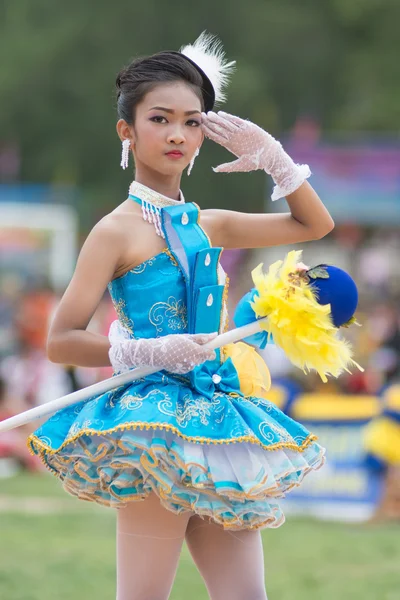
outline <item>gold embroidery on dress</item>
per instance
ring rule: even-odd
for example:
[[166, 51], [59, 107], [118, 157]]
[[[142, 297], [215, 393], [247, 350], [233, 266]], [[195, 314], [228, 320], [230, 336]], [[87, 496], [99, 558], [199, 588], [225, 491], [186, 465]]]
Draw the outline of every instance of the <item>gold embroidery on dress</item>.
[[171, 261], [174, 266], [178, 266], [178, 263], [170, 250], [166, 247], [158, 254], [146, 260], [142, 263], [133, 268], [129, 272], [134, 274], [138, 274], [143, 273], [148, 266], [152, 266], [156, 261], [159, 256], [166, 254]]
[[79, 426], [79, 424], [75, 422], [71, 427], [67, 435], [67, 439], [75, 437], [80, 431], [82, 429], [89, 429], [92, 424], [92, 420], [86, 420], [81, 424]]
[[[158, 410], [167, 415], [175, 417], [180, 427], [184, 428], [190, 425], [194, 426], [193, 421], [207, 426], [210, 422], [208, 417], [215, 416], [220, 412], [224, 411], [218, 396], [214, 396], [212, 400], [206, 399], [205, 397], [193, 398], [188, 394], [183, 397], [182, 403], [177, 403], [175, 410], [172, 402], [168, 396], [158, 403]], [[225, 416], [223, 413], [221, 421]], [[217, 420], [215, 422], [222, 422]]]
[[179, 331], [187, 328], [187, 308], [182, 299], [177, 300], [174, 296], [170, 296], [167, 302], [158, 302], [152, 305], [149, 312], [149, 320], [156, 328], [156, 333], [161, 333], [164, 331], [164, 327], [174, 331]]
[[[110, 288], [113, 281], [121, 280], [125, 277], [130, 273], [136, 274], [140, 274], [144, 272], [147, 266], [151, 266], [156, 262], [157, 258], [165, 254], [166, 254], [171, 261], [174, 266], [179, 267], [178, 263], [171, 251], [170, 251], [168, 247], [162, 249], [160, 253], [153, 256], [147, 259], [141, 263], [130, 269], [129, 269], [122, 274], [114, 278], [110, 283], [108, 287]], [[110, 291], [111, 294], [111, 288]]]
[[119, 320], [123, 327], [129, 331], [134, 336], [134, 324], [132, 320], [125, 314], [124, 310], [126, 306], [125, 300], [121, 299], [117, 302], [113, 298], [113, 303]]
[[44, 440], [32, 433], [28, 438], [27, 442], [30, 453], [34, 456], [34, 452], [31, 446], [35, 446], [37, 452], [53, 455], [56, 454], [69, 444], [75, 441], [84, 435], [95, 435], [100, 436], [113, 433], [117, 431], [133, 429], [148, 430], [158, 430], [156, 429], [171, 431], [179, 437], [188, 441], [196, 443], [220, 445], [224, 445], [234, 443], [248, 442], [259, 446], [268, 451], [274, 451], [282, 448], [286, 448], [301, 453], [309, 446], [319, 438], [313, 434], [309, 434], [299, 446], [293, 442], [279, 442], [268, 445], [264, 444], [254, 435], [243, 435], [239, 437], [214, 439], [200, 436], [188, 436], [184, 434], [176, 427], [168, 423], [152, 423], [137, 421], [115, 426], [107, 430], [83, 429], [73, 437], [63, 442], [59, 448], [54, 449], [43, 441]]
[[[223, 293], [222, 298], [222, 304], [221, 308], [220, 321], [221, 330], [224, 334], [224, 332], [228, 331], [229, 327], [228, 303], [228, 291], [230, 282], [230, 278], [226, 274], [225, 284]], [[223, 323], [223, 319], [225, 316], [225, 323]]]
[[143, 398], [137, 396], [127, 395], [123, 395], [120, 400], [119, 403], [121, 409], [131, 410], [135, 410], [139, 408], [143, 405]]
[[284, 442], [289, 442], [289, 443], [293, 441], [293, 437], [284, 429], [286, 428], [269, 421], [265, 421], [259, 424], [259, 431], [261, 436], [269, 442], [273, 443], [276, 436], [280, 437]]
[[147, 266], [152, 266], [156, 261], [157, 255], [155, 256], [150, 258], [144, 261], [129, 271], [128, 272], [135, 274], [140, 274], [144, 272], [146, 270]]
[[178, 266], [178, 263], [176, 259], [172, 253], [169, 249], [170, 248], [166, 248], [165, 251], [166, 255], [167, 254], [171, 261], [174, 266]]

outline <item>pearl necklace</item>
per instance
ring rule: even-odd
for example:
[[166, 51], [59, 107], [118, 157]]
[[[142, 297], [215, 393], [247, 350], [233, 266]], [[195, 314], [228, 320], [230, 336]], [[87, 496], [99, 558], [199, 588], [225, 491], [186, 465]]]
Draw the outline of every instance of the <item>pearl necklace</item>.
[[179, 205], [185, 202], [185, 200], [182, 192], [180, 189], [180, 200], [174, 200], [157, 192], [146, 186], [135, 181], [133, 181], [129, 188], [129, 198], [141, 204], [142, 208], [142, 215], [144, 220], [154, 225], [157, 234], [165, 239], [161, 224], [161, 209], [167, 206], [175, 205]]

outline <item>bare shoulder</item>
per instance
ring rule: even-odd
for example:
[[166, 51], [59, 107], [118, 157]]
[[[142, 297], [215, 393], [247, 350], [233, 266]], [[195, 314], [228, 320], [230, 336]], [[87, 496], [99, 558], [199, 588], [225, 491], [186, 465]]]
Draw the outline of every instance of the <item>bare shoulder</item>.
[[112, 217], [108, 216], [102, 219], [93, 227], [82, 246], [72, 278], [59, 304], [53, 321], [51, 330], [52, 334], [72, 329], [85, 329], [93, 315], [119, 263], [122, 250], [122, 246], [120, 242], [119, 228]]
[[140, 229], [141, 221], [136, 214], [128, 211], [112, 211], [103, 217], [93, 228], [88, 236], [93, 238], [94, 243], [102, 244], [103, 243], [108, 245], [109, 251], [113, 245], [113, 254], [120, 254], [123, 258], [127, 243], [132, 237]]
[[124, 203], [112, 212], [104, 217], [98, 224], [100, 229], [104, 229], [104, 235], [109, 236], [111, 240], [115, 239], [115, 244], [119, 252], [119, 259], [113, 277], [119, 277], [139, 264], [165, 249], [165, 240], [156, 234], [153, 224], [143, 220], [142, 212], [140, 207], [132, 209], [131, 205], [126, 206]]
[[89, 235], [93, 235], [97, 238], [107, 238], [113, 239], [116, 241], [121, 238], [124, 232], [125, 227], [126, 217], [123, 213], [116, 212], [112, 212], [107, 214], [99, 221], [95, 224]]

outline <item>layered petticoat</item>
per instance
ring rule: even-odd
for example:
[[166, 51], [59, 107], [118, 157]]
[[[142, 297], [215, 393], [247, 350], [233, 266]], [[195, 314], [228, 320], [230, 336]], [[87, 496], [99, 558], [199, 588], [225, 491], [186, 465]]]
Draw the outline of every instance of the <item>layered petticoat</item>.
[[315, 442], [316, 438], [298, 423], [289, 418], [268, 400], [216, 391], [210, 400], [186, 385], [185, 378], [157, 373], [106, 394], [59, 411], [30, 436], [28, 441], [31, 452], [40, 455], [44, 463], [63, 483], [65, 490], [79, 498], [118, 508], [131, 501], [141, 500], [154, 491], [165, 507], [177, 514], [187, 510], [209, 517], [227, 529], [252, 529], [280, 526], [285, 520], [279, 504], [275, 500], [300, 483], [309, 470], [320, 468], [324, 460], [324, 449]]

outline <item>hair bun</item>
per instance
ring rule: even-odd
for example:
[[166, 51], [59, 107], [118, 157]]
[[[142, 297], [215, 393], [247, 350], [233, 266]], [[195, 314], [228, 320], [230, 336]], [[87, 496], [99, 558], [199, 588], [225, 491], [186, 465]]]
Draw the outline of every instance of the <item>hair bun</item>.
[[124, 82], [124, 79], [126, 75], [126, 71], [127, 71], [126, 67], [123, 67], [119, 72], [117, 75], [116, 80], [116, 87], [120, 90]]

